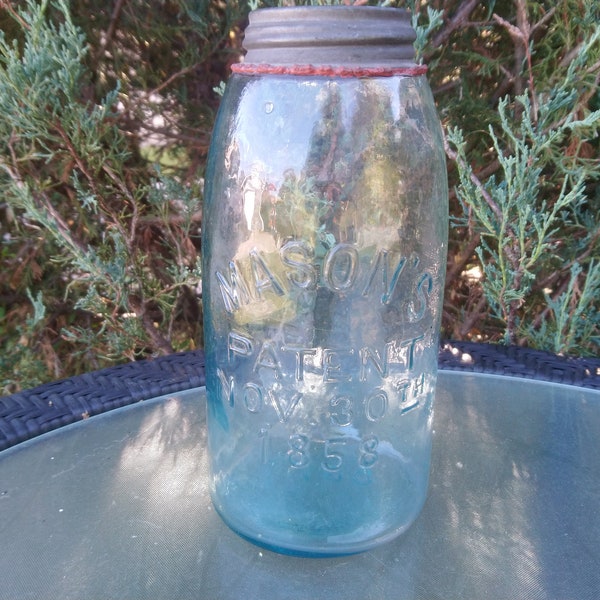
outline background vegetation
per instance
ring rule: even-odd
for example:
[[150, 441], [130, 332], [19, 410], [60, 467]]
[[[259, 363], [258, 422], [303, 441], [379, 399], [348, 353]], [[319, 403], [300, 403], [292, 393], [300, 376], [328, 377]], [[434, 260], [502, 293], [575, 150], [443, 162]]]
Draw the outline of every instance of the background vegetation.
[[[249, 9], [286, 2], [199, 0], [53, 0], [0, 0], [0, 335], [0, 392], [4, 393], [114, 363], [199, 347], [202, 343], [201, 276], [199, 265], [203, 170], [221, 85], [240, 54], [241, 32]], [[417, 43], [421, 59], [430, 66], [429, 77], [446, 132], [452, 220], [443, 332], [444, 337], [514, 343], [574, 354], [600, 354], [600, 208], [598, 127], [600, 123], [600, 8], [595, 0], [530, 1], [526, 0], [408, 0], [381, 4], [410, 8], [419, 36]]]

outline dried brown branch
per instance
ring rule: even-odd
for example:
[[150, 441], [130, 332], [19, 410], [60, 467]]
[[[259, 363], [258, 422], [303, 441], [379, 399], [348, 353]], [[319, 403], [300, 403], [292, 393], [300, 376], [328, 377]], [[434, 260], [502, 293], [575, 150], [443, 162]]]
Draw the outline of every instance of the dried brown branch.
[[117, 0], [112, 13], [110, 23], [105, 35], [102, 39], [96, 56], [99, 58], [105, 55], [110, 48], [114, 39], [121, 13], [124, 6], [127, 0]]
[[444, 145], [446, 154], [450, 160], [461, 165], [464, 169], [469, 171], [471, 182], [475, 185], [482, 196], [497, 218], [502, 222], [503, 216], [502, 211], [486, 189], [481, 181], [464, 162], [458, 154], [450, 148], [447, 140], [444, 140]]
[[140, 320], [145, 331], [155, 346], [162, 355], [172, 354], [174, 349], [167, 339], [164, 337], [156, 327], [145, 302], [130, 297], [130, 303], [137, 316]]
[[[167, 127], [156, 127], [145, 122], [138, 122], [139, 129], [151, 133], [155, 133], [170, 140], [177, 141], [182, 143], [193, 144], [193, 147], [197, 150], [202, 150], [208, 152], [209, 141], [207, 132], [199, 132], [195, 135], [188, 135], [177, 133], [174, 130]], [[130, 119], [129, 124], [134, 123]]]
[[447, 42], [454, 31], [466, 25], [469, 21], [471, 14], [480, 3], [479, 0], [469, 0], [464, 3], [450, 20], [446, 22], [442, 29], [434, 36], [431, 43], [432, 47], [436, 48], [443, 45]]
[[[57, 121], [53, 124], [55, 128], [68, 150], [71, 157], [77, 166], [86, 179], [97, 201], [108, 216], [112, 212], [107, 204], [103, 194], [99, 190], [96, 179], [90, 171], [85, 160], [77, 151], [61, 123]], [[107, 164], [104, 164], [102, 168], [109, 176], [115, 185], [128, 200], [133, 209], [134, 217], [137, 213], [137, 205], [133, 196], [121, 180], [115, 175]], [[117, 228], [123, 237], [128, 242], [129, 250], [132, 250], [134, 238], [133, 232], [128, 236], [119, 218], [115, 218], [111, 220], [111, 226]]]
[[96, 196], [100, 196], [95, 179], [90, 172], [85, 162], [73, 145], [71, 140], [59, 120], [54, 123], [55, 128], [66, 147], [71, 157], [88, 182], [92, 191]]
[[157, 94], [167, 87], [172, 83], [178, 79], [191, 72], [201, 66], [200, 64], [196, 63], [182, 69], [174, 73], [163, 82], [148, 93], [149, 98], [154, 94]]
[[[80, 251], [85, 253], [87, 250], [86, 245], [74, 236], [70, 228], [55, 208], [47, 194], [43, 192], [30, 193], [33, 201], [52, 218], [63, 238]], [[19, 190], [25, 188], [25, 184], [18, 170], [9, 165], [0, 158], [0, 169], [4, 171]]]
[[514, 63], [514, 72], [511, 77], [506, 77], [505, 81], [512, 83], [516, 95], [522, 94], [524, 90], [521, 81], [522, 65], [526, 60], [527, 68], [527, 83], [532, 109], [532, 118], [535, 123], [538, 119], [538, 103], [533, 74], [533, 64], [530, 44], [534, 33], [543, 27], [554, 14], [556, 9], [552, 8], [536, 23], [532, 26], [529, 19], [526, 0], [515, 0], [517, 25], [514, 25], [495, 13], [492, 19], [506, 30], [513, 42], [515, 58]]
[[469, 261], [472, 260], [474, 253], [480, 242], [481, 238], [479, 234], [475, 234], [469, 238], [469, 242], [463, 249], [462, 247], [458, 256], [453, 257], [452, 263], [448, 265], [446, 277], [446, 287], [448, 288], [453, 286], [457, 278], [464, 270]]
[[471, 310], [462, 324], [459, 330], [459, 334], [460, 338], [464, 338], [474, 328], [476, 323], [486, 318], [488, 314], [487, 308], [487, 299], [483, 293], [477, 302], [476, 306]]
[[21, 16], [15, 9], [12, 5], [12, 2], [9, 0], [0, 0], [0, 9], [6, 10], [11, 16], [11, 17], [15, 19], [24, 30], [30, 29], [29, 25], [26, 22]]

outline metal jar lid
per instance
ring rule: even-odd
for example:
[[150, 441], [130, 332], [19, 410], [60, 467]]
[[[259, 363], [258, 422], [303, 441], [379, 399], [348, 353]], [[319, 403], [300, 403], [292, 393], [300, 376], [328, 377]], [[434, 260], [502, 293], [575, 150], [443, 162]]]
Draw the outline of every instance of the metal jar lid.
[[410, 15], [403, 9], [375, 7], [328, 6], [313, 6], [261, 9], [250, 13], [249, 24], [246, 30], [243, 45], [246, 51], [245, 64], [267, 64], [276, 66], [299, 65], [377, 68], [400, 68], [414, 66], [414, 52], [413, 43], [416, 37], [410, 21]]

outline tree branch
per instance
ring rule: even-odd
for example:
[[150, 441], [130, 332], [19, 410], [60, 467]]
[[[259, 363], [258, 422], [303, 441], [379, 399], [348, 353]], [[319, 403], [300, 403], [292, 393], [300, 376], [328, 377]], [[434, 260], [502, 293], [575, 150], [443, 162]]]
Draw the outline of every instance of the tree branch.
[[119, 19], [124, 5], [127, 0], [117, 0], [111, 16], [109, 26], [104, 37], [101, 41], [100, 45], [98, 49], [97, 56], [100, 57], [106, 53], [109, 50], [115, 35]]
[[441, 31], [433, 38], [431, 43], [432, 47], [439, 47], [446, 43], [454, 31], [465, 25], [469, 20], [471, 14], [476, 7], [480, 4], [479, 0], [469, 0], [462, 5], [452, 19], [446, 23]]
[[30, 29], [30, 27], [17, 11], [13, 8], [11, 0], [0, 0], [0, 7], [8, 12], [11, 16], [11, 17], [15, 19], [24, 30]]

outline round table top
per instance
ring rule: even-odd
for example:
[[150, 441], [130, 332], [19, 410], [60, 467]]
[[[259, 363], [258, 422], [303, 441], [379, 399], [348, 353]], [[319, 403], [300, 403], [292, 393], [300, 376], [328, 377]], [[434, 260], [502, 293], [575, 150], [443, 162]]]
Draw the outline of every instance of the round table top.
[[54, 431], [0, 452], [0, 599], [136, 598], [278, 599], [487, 598], [600, 598], [600, 461], [597, 454], [600, 435], [600, 391], [513, 377], [441, 371], [435, 408], [433, 453], [429, 495], [421, 515], [407, 533], [386, 545], [359, 555], [322, 559], [298, 558], [275, 554], [243, 540], [225, 526], [211, 506], [208, 490], [204, 390], [198, 388], [130, 405]]

